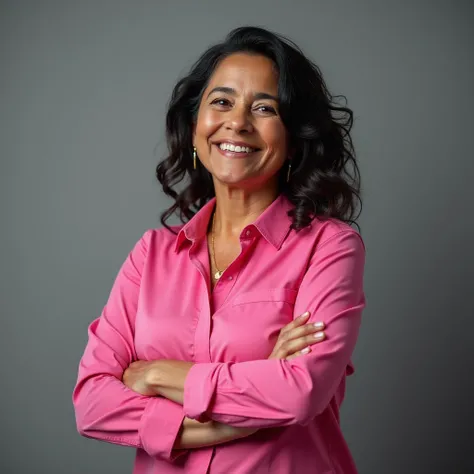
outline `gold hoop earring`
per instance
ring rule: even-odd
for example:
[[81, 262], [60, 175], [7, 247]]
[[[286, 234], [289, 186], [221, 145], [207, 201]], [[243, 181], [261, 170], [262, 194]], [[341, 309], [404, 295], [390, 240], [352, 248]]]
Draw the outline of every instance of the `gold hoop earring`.
[[289, 163], [287, 175], [287, 180], [285, 181], [289, 182], [290, 178], [291, 170], [291, 160]]
[[197, 152], [196, 147], [193, 147], [193, 167], [195, 171], [197, 168]]

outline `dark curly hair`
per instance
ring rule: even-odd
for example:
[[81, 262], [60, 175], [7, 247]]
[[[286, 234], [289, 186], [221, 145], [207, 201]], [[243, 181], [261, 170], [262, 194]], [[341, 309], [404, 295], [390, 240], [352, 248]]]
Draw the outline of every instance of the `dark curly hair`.
[[[156, 167], [156, 176], [166, 194], [175, 200], [174, 204], [161, 214], [161, 223], [170, 230], [165, 221], [176, 212], [184, 224], [215, 195], [211, 174], [201, 165], [194, 171], [192, 155], [192, 126], [196, 119], [202, 95], [216, 66], [227, 56], [239, 52], [262, 55], [272, 60], [278, 72], [278, 93], [280, 115], [289, 135], [289, 147], [292, 151], [292, 172], [290, 181], [286, 183], [286, 170], [280, 170], [279, 181], [280, 190], [295, 207], [288, 213], [292, 220], [292, 228], [298, 230], [308, 226], [315, 217], [322, 219], [332, 217], [360, 227], [355, 222], [358, 203], [362, 209], [360, 194], [360, 173], [356, 162], [353, 144], [349, 133], [353, 122], [353, 112], [349, 108], [336, 105], [333, 99], [342, 96], [331, 96], [324, 81], [320, 69], [289, 39], [259, 27], [240, 27], [231, 31], [223, 42], [210, 47], [192, 67], [190, 73], [176, 84], [170, 101], [166, 118], [166, 133], [169, 155]], [[174, 189], [184, 178], [188, 178], [180, 190]]]

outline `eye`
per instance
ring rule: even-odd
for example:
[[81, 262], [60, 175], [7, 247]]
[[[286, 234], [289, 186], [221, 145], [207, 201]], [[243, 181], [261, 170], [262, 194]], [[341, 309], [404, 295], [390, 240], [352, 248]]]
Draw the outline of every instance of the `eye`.
[[276, 111], [272, 106], [268, 105], [263, 105], [263, 104], [255, 107], [255, 109], [259, 111], [260, 112], [267, 114], [276, 114]]
[[216, 105], [222, 107], [226, 107], [230, 105], [230, 101], [228, 99], [222, 98], [215, 98], [211, 103], [211, 105]]

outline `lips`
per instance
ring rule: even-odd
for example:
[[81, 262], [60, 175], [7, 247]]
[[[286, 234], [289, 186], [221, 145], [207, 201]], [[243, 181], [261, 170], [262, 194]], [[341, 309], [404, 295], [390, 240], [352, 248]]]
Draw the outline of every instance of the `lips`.
[[246, 153], [250, 153], [255, 151], [258, 149], [249, 146], [247, 145], [237, 145], [229, 143], [223, 142], [218, 145], [220, 149], [225, 151], [225, 150], [238, 153], [241, 152]]
[[225, 156], [232, 157], [245, 157], [260, 150], [259, 148], [255, 147], [250, 144], [242, 142], [224, 141], [215, 143], [215, 144], [220, 153]]

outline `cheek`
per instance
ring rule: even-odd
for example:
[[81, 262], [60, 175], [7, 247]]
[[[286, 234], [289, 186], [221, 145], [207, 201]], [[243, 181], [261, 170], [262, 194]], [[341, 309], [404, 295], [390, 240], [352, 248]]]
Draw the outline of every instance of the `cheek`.
[[273, 152], [274, 154], [286, 156], [287, 154], [287, 134], [286, 130], [282, 124], [275, 124], [272, 126], [267, 126], [265, 130], [262, 130], [262, 134], [267, 145]]
[[214, 112], [210, 111], [200, 112], [198, 116], [196, 127], [196, 132], [197, 138], [205, 140], [217, 130], [220, 126], [218, 118]]

